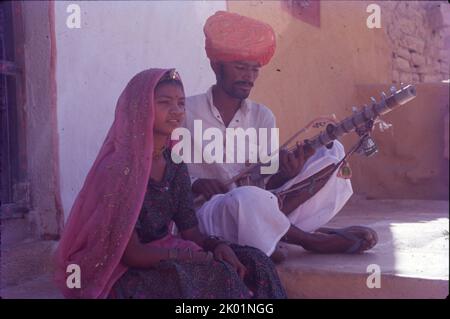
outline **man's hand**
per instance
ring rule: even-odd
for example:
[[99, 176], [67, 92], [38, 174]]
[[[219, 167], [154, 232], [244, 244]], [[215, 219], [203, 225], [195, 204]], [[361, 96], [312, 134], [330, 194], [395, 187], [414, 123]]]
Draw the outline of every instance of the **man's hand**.
[[197, 179], [192, 185], [192, 190], [195, 194], [202, 195], [208, 200], [214, 195], [216, 194], [220, 194], [228, 192], [227, 188], [223, 183], [216, 179]]
[[214, 257], [215, 259], [220, 261], [224, 261], [228, 263], [236, 270], [242, 280], [245, 277], [247, 270], [245, 266], [241, 263], [237, 257], [234, 252], [227, 244], [222, 243], [218, 245], [217, 245], [215, 249], [214, 250]]
[[279, 156], [280, 160], [280, 174], [282, 178], [286, 181], [290, 179], [299, 174], [308, 158], [316, 152], [313, 148], [297, 143], [296, 147], [291, 153], [286, 150], [280, 150]]

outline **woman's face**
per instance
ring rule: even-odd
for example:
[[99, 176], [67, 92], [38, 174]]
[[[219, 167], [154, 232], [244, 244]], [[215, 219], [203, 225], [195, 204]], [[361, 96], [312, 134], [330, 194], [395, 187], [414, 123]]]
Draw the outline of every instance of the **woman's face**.
[[155, 88], [154, 100], [155, 106], [155, 110], [154, 133], [169, 136], [175, 128], [179, 127], [181, 124], [185, 114], [185, 97], [183, 89], [181, 85], [173, 83], [162, 83]]

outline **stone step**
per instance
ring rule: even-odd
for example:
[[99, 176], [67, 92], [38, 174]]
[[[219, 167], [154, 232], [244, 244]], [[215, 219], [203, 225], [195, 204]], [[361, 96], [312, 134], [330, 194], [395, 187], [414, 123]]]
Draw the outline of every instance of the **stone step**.
[[7, 246], [2, 245], [1, 250], [1, 258], [0, 269], [1, 273], [0, 282], [0, 288], [11, 286], [15, 286], [33, 279], [45, 274], [53, 272], [53, 267], [51, 258], [58, 242], [54, 241], [26, 240], [19, 243]]
[[[287, 245], [288, 258], [277, 267], [281, 279], [286, 288], [289, 298], [446, 298], [449, 293], [448, 279], [449, 275], [449, 236], [448, 201], [402, 200], [349, 201], [349, 203], [327, 227], [343, 227], [351, 225], [363, 225], [376, 229], [379, 239], [378, 245], [369, 251], [358, 255], [331, 254], [325, 255], [310, 253], [297, 246]], [[380, 288], [369, 288], [367, 284], [368, 277], [373, 274], [373, 269], [368, 268], [371, 264], [380, 269]]]
[[17, 285], [5, 287], [0, 290], [0, 297], [7, 299], [62, 299], [63, 297], [54, 284], [50, 273], [39, 276], [34, 279], [23, 282]]
[[35, 212], [29, 212], [20, 216], [16, 215], [9, 218], [5, 217], [9, 214], [10, 216], [13, 214], [4, 209], [6, 205], [2, 205], [0, 214], [2, 214], [0, 217], [1, 221], [0, 225], [1, 233], [1, 243], [2, 247], [7, 247], [14, 244], [22, 242], [30, 238], [37, 237], [36, 233], [35, 224], [31, 221], [32, 219], [31, 214]]

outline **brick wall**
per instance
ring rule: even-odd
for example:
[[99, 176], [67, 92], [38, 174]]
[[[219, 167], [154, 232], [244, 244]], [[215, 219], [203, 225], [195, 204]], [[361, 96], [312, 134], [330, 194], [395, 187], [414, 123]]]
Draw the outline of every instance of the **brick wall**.
[[402, 83], [438, 82], [449, 79], [450, 33], [450, 7], [446, 1], [387, 1], [380, 2], [382, 10], [382, 22], [392, 46], [392, 78], [394, 83]]

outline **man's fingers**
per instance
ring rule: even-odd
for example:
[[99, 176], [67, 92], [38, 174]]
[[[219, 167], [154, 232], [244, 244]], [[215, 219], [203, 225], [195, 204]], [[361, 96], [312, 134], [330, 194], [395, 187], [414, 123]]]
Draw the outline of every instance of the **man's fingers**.
[[208, 201], [214, 194], [214, 193], [211, 187], [205, 187], [204, 190], [204, 194]]
[[223, 193], [223, 194], [228, 192], [228, 190], [226, 186], [225, 185], [221, 185], [221, 193]]
[[307, 140], [304, 141], [306, 142], [302, 145], [304, 145], [305, 159], [307, 159], [313, 155], [315, 154], [315, 149], [311, 146]]
[[208, 187], [212, 195], [223, 193], [226, 193], [228, 190], [224, 184], [219, 181], [215, 180], [211, 180], [208, 184]]
[[220, 188], [220, 193], [227, 193], [228, 191], [227, 187], [222, 183], [218, 182], [219, 190]]
[[214, 195], [222, 192], [220, 187], [218, 183], [215, 181], [210, 181], [208, 184], [208, 189], [210, 193], [210, 196], [212, 196]]
[[286, 150], [282, 149], [281, 151], [280, 149], [279, 158], [281, 166], [282, 167], [286, 167], [288, 164], [288, 154]]
[[212, 196], [213, 195], [209, 190], [205, 190], [204, 193], [204, 195], [208, 201]]
[[220, 187], [215, 183], [211, 183], [210, 186], [210, 190], [212, 194], [216, 194], [221, 192]]
[[295, 156], [296, 157], [298, 158], [300, 154], [300, 151], [302, 151], [303, 147], [304, 146], [297, 141], [296, 143], [296, 147], [293, 152]]
[[295, 155], [291, 152], [290, 152], [287, 157], [288, 157], [288, 166], [291, 170], [295, 169], [295, 165], [296, 161]]
[[205, 187], [203, 184], [200, 190], [199, 188], [200, 195], [201, 194], [208, 200], [210, 196], [210, 193], [208, 187]]
[[305, 151], [303, 145], [298, 145], [298, 154], [297, 158], [300, 162], [301, 165], [303, 165], [305, 161]]
[[226, 192], [224, 187], [222, 186], [224, 185], [219, 184], [215, 184], [214, 189], [214, 194], [221, 194]]

